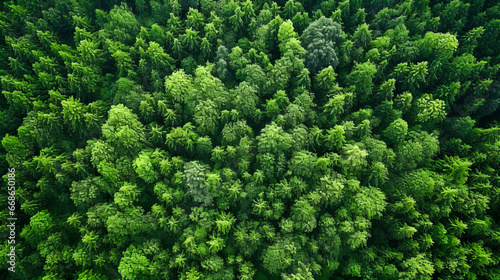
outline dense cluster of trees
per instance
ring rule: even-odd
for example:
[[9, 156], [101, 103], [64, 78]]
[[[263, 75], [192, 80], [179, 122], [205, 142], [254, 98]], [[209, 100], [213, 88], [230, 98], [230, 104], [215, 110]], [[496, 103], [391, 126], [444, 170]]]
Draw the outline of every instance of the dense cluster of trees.
[[125, 1], [69, 0], [5, 0], [0, 7], [0, 169], [15, 168], [17, 209], [16, 273], [8, 273], [7, 191], [0, 192], [0, 279], [215, 279], [500, 279], [500, 83], [500, 2], [479, 0], [330, 0], [326, 1], [296, 0], [129, 0]]

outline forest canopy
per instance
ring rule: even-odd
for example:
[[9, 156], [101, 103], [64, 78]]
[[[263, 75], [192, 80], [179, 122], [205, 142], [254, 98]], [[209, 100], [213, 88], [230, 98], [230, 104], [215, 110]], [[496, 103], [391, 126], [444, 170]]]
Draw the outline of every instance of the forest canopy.
[[180, 279], [190, 280], [273, 279], [293, 280], [334, 279], [473, 279], [499, 280], [500, 272], [500, 2], [480, 0], [334, 0], [322, 1], [300, 0], [109, 0], [4, 0], [0, 6], [0, 167], [3, 177], [0, 195], [0, 278], [33, 280]]

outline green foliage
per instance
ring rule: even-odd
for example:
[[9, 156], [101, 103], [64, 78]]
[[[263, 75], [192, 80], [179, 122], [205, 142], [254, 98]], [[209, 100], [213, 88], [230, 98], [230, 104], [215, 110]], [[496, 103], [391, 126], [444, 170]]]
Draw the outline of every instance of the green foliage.
[[278, 240], [264, 250], [262, 257], [263, 261], [264, 268], [273, 274], [279, 274], [289, 267], [293, 261], [292, 257], [296, 253], [297, 249], [296, 245], [292, 241], [288, 240]]
[[[500, 131], [499, 123], [500, 9], [499, 1], [469, 0], [428, 1], [361, 0], [297, 1], [231, 0], [39, 1], [5, 1], [0, 9], [0, 160], [6, 192], [0, 195], [3, 222], [0, 232], [6, 239], [0, 247], [1, 279], [205, 279], [210, 280], [255, 279], [500, 279], [499, 209]], [[8, 272], [11, 247], [15, 247], [16, 273]], [[15, 217], [15, 229], [11, 229], [9, 217]]]
[[456, 51], [458, 47], [458, 41], [455, 36], [449, 33], [444, 34], [440, 33], [428, 32], [418, 43], [418, 44], [423, 56], [428, 59], [432, 58], [440, 60], [447, 60], [451, 58]]
[[212, 196], [208, 193], [205, 180], [205, 170], [204, 166], [197, 162], [187, 162], [184, 167], [183, 175], [183, 179], [186, 186], [195, 201], [208, 205], [212, 204]]
[[438, 99], [434, 100], [428, 95], [424, 95], [416, 101], [416, 111], [417, 113], [416, 117], [416, 121], [421, 122], [439, 122], [445, 119], [446, 115], [445, 109], [445, 105], [444, 101]]
[[367, 98], [372, 94], [373, 80], [372, 82], [374, 76], [377, 72], [376, 66], [372, 62], [367, 62], [362, 64], [356, 64], [353, 71], [350, 73], [348, 78], [356, 88], [356, 93], [358, 93], [362, 100]]
[[144, 140], [145, 142], [143, 124], [139, 122], [136, 115], [132, 113], [130, 109], [121, 104], [116, 106], [112, 106], [109, 112], [108, 120], [102, 125], [102, 133], [106, 140], [119, 151], [123, 153], [129, 153], [133, 150], [144, 146]]
[[408, 125], [406, 121], [400, 118], [399, 118], [394, 121], [385, 129], [383, 133], [390, 143], [396, 145], [400, 143], [405, 140], [405, 138], [408, 132]]
[[135, 37], [138, 33], [140, 28], [140, 24], [136, 17], [126, 3], [122, 3], [120, 6], [116, 6], [110, 11], [108, 16], [104, 11], [96, 10], [97, 21], [102, 28], [102, 33], [103, 32], [105, 36], [113, 40], [121, 42], [125, 44], [131, 44], [135, 41]]
[[191, 89], [191, 85], [192, 81], [190, 76], [185, 73], [183, 69], [175, 72], [171, 75], [166, 78], [165, 83], [165, 88], [167, 95], [167, 97], [172, 99], [176, 102], [181, 102], [185, 100], [188, 94]]
[[322, 17], [308, 25], [301, 36], [301, 41], [307, 53], [305, 58], [306, 66], [313, 74], [320, 70], [329, 66], [336, 67], [339, 63], [339, 56], [341, 55], [339, 52], [342, 48], [345, 38], [345, 36], [340, 25], [332, 20], [331, 18]]

